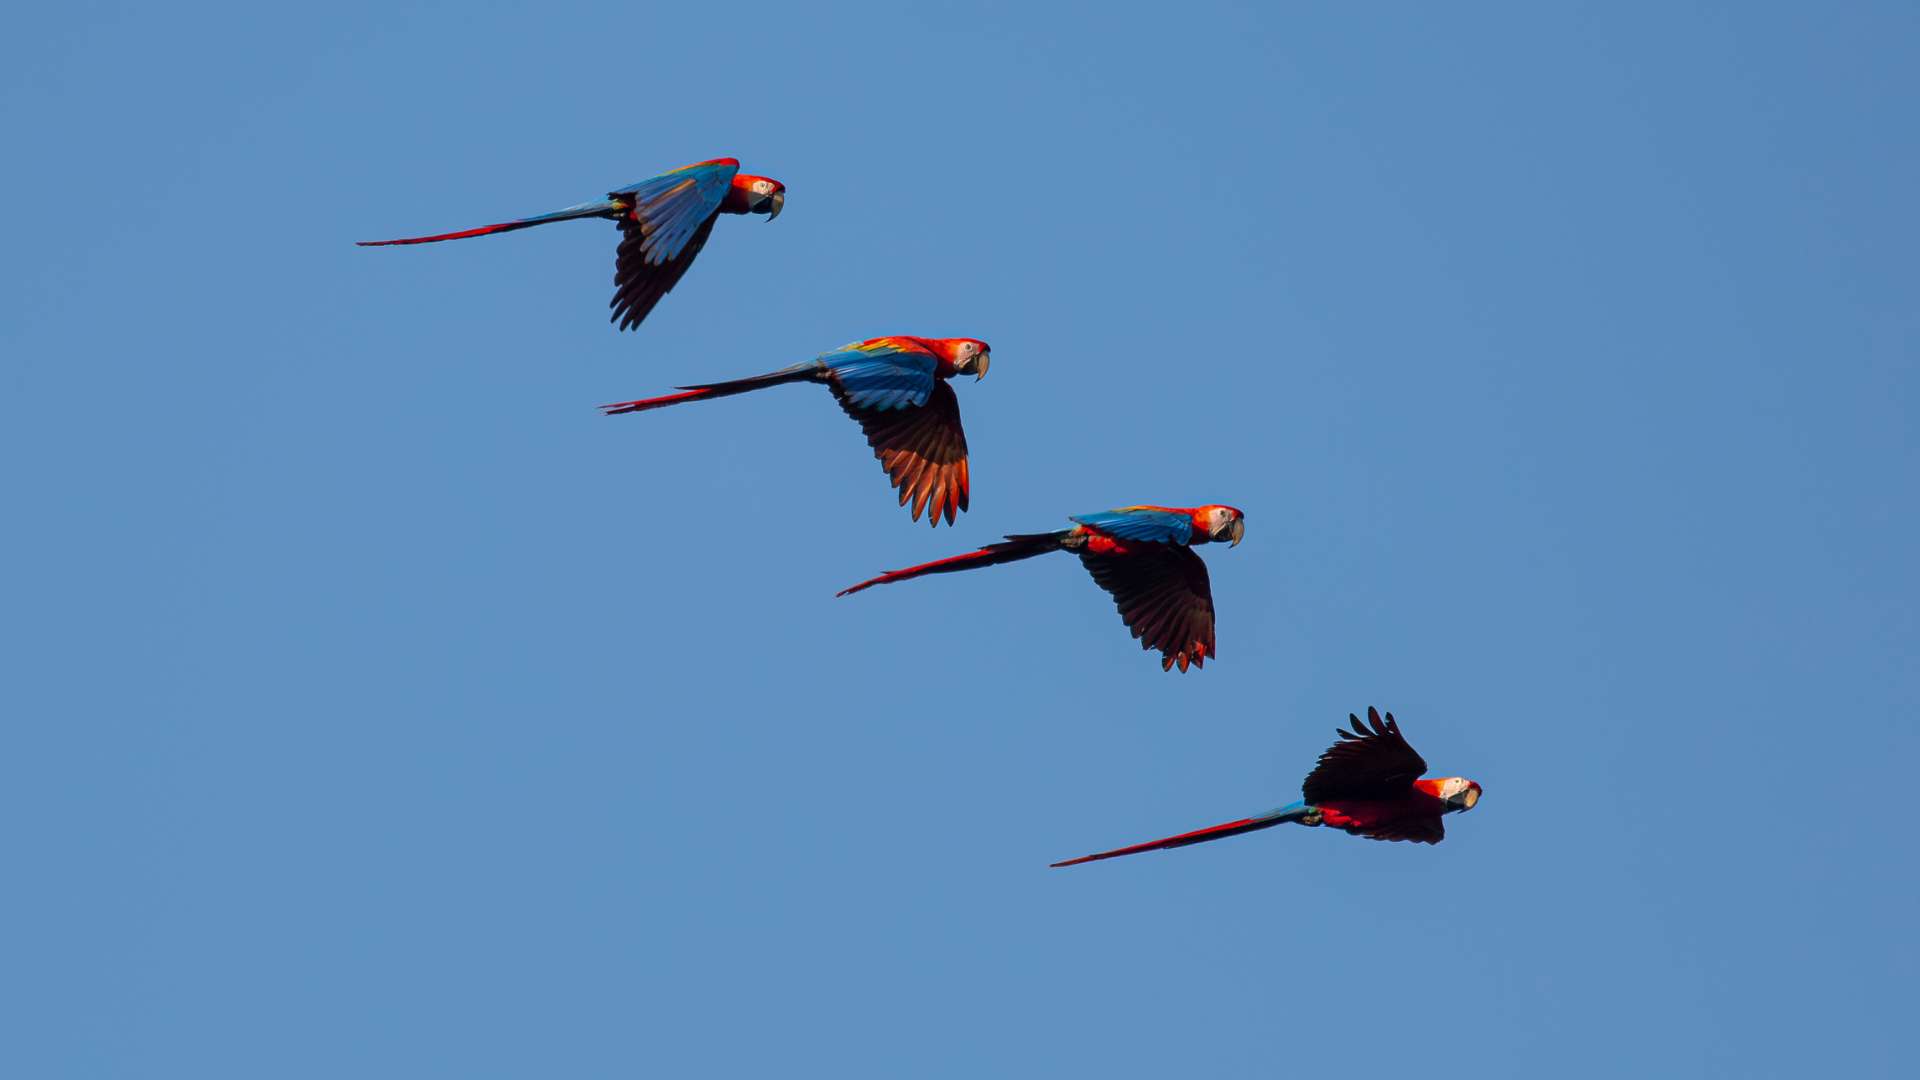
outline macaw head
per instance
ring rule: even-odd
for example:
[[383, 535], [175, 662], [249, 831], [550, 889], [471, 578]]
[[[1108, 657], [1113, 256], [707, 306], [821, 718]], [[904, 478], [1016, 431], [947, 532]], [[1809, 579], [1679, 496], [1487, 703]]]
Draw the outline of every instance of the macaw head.
[[1448, 812], [1470, 810], [1477, 804], [1482, 792], [1481, 785], [1474, 781], [1461, 777], [1449, 777], [1438, 782], [1437, 795], [1445, 804]]
[[1245, 535], [1244, 515], [1238, 508], [1222, 505], [1210, 505], [1197, 509], [1196, 516], [1209, 539], [1216, 542], [1225, 541], [1235, 547]]
[[741, 173], [734, 176], [730, 185], [742, 196], [746, 213], [767, 213], [769, 222], [777, 217], [784, 206], [785, 185], [772, 178]]
[[947, 360], [953, 365], [956, 374], [973, 374], [977, 381], [986, 375], [990, 362], [990, 347], [983, 341], [970, 338], [946, 339]]

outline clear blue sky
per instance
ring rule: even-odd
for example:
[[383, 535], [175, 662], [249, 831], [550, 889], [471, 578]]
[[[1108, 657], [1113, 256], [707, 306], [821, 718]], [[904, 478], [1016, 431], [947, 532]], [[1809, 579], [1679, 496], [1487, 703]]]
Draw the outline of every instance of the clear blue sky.
[[[0, 1072], [19, 1077], [1376, 1076], [1418, 1069], [1491, 1077], [1889, 1075], [1908, 1054], [1920, 886], [1909, 822], [1916, 730], [1917, 90], [1913, 6], [1620, 4], [1119, 6], [393, 5], [23, 7], [0, 46], [9, 220], [0, 268], [7, 570]], [[958, 387], [974, 451], [975, 507], [953, 531], [910, 526], [855, 429], [815, 387], [612, 420], [593, 405], [788, 364], [850, 339], [900, 332], [990, 340], [992, 375]], [[1072, 559], [1050, 559], [832, 599], [860, 577], [1115, 504], [1218, 502], [1248, 511], [1247, 543], [1211, 550], [1221, 657], [1199, 674], [1162, 675]], [[1436, 770], [1480, 778], [1487, 797], [1433, 849], [1292, 829], [1060, 872], [1047, 862], [1289, 802], [1338, 721], [1371, 703], [1393, 709]], [[593, 222], [429, 248], [358, 250], [352, 240], [470, 226], [567, 205], [678, 164], [728, 153], [790, 185], [779, 222], [723, 220], [700, 263], [637, 335], [606, 325], [613, 230]]]

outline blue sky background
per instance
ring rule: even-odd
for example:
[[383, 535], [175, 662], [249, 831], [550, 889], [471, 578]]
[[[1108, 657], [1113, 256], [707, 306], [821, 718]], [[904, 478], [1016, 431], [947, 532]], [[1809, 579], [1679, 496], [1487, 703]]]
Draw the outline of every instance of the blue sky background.
[[[1916, 30], [1912, 5], [899, 5], [375, 5], [43, 5], [15, 11], [0, 49], [9, 219], [0, 267], [5, 529], [4, 1072], [17, 1077], [1383, 1075], [1417, 1068], [1493, 1077], [1891, 1075], [1908, 1053], [1920, 880], [1907, 827], [1920, 679], [1916, 666]], [[992, 376], [958, 387], [974, 452], [975, 507], [953, 531], [910, 526], [852, 424], [808, 386], [640, 417], [600, 419], [593, 405], [788, 364], [844, 341], [899, 332], [989, 339]], [[1050, 559], [832, 599], [858, 578], [1117, 504], [1218, 502], [1248, 511], [1248, 542], [1207, 554], [1219, 606], [1219, 662], [1164, 676], [1072, 559]], [[1436, 849], [1296, 829], [1059, 872], [1046, 863], [1286, 803], [1338, 722], [1371, 703], [1393, 709], [1436, 771], [1480, 778], [1487, 797]], [[614, 230], [593, 222], [429, 248], [360, 250], [350, 241], [471, 226], [567, 205], [678, 164], [730, 153], [791, 188], [779, 222], [724, 220], [694, 271], [636, 335], [606, 324]]]

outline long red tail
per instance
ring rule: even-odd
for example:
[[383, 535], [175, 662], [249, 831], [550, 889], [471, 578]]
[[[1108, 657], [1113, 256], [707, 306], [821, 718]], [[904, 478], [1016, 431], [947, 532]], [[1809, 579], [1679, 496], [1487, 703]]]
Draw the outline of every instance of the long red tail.
[[782, 384], [812, 380], [821, 369], [819, 362], [809, 362], [763, 375], [716, 383], [679, 387], [682, 392], [653, 398], [602, 405], [605, 415], [616, 415], [649, 410], [679, 403], [733, 395]]
[[592, 217], [614, 217], [630, 208], [630, 204], [616, 199], [609, 199], [578, 205], [543, 215], [442, 234], [388, 240], [356, 242], [358, 246], [383, 246], [419, 244], [467, 238], [521, 229], [558, 221]]
[[647, 399], [601, 405], [605, 415], [616, 415], [643, 411], [713, 396], [712, 392], [704, 388], [697, 388], [678, 393]]
[[1305, 820], [1311, 811], [1309, 807], [1296, 803], [1253, 817], [1241, 819], [1169, 837], [1054, 863], [1049, 866], [1057, 868], [1149, 851], [1172, 848], [1211, 841], [1267, 828], [1284, 823]]
[[1017, 561], [1057, 550], [1070, 530], [1042, 534], [1011, 535], [1003, 542], [989, 545], [976, 551], [886, 573], [840, 591], [836, 596], [844, 596], [881, 584], [886, 584], [930, 574], [952, 572]]

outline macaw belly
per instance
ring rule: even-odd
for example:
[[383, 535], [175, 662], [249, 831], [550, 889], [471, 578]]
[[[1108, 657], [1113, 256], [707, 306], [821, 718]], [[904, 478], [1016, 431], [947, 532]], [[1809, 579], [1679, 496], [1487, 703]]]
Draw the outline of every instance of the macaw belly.
[[1363, 831], [1408, 820], [1436, 818], [1445, 811], [1444, 803], [1416, 790], [1403, 798], [1383, 800], [1330, 800], [1319, 805], [1323, 824], [1351, 831]]

